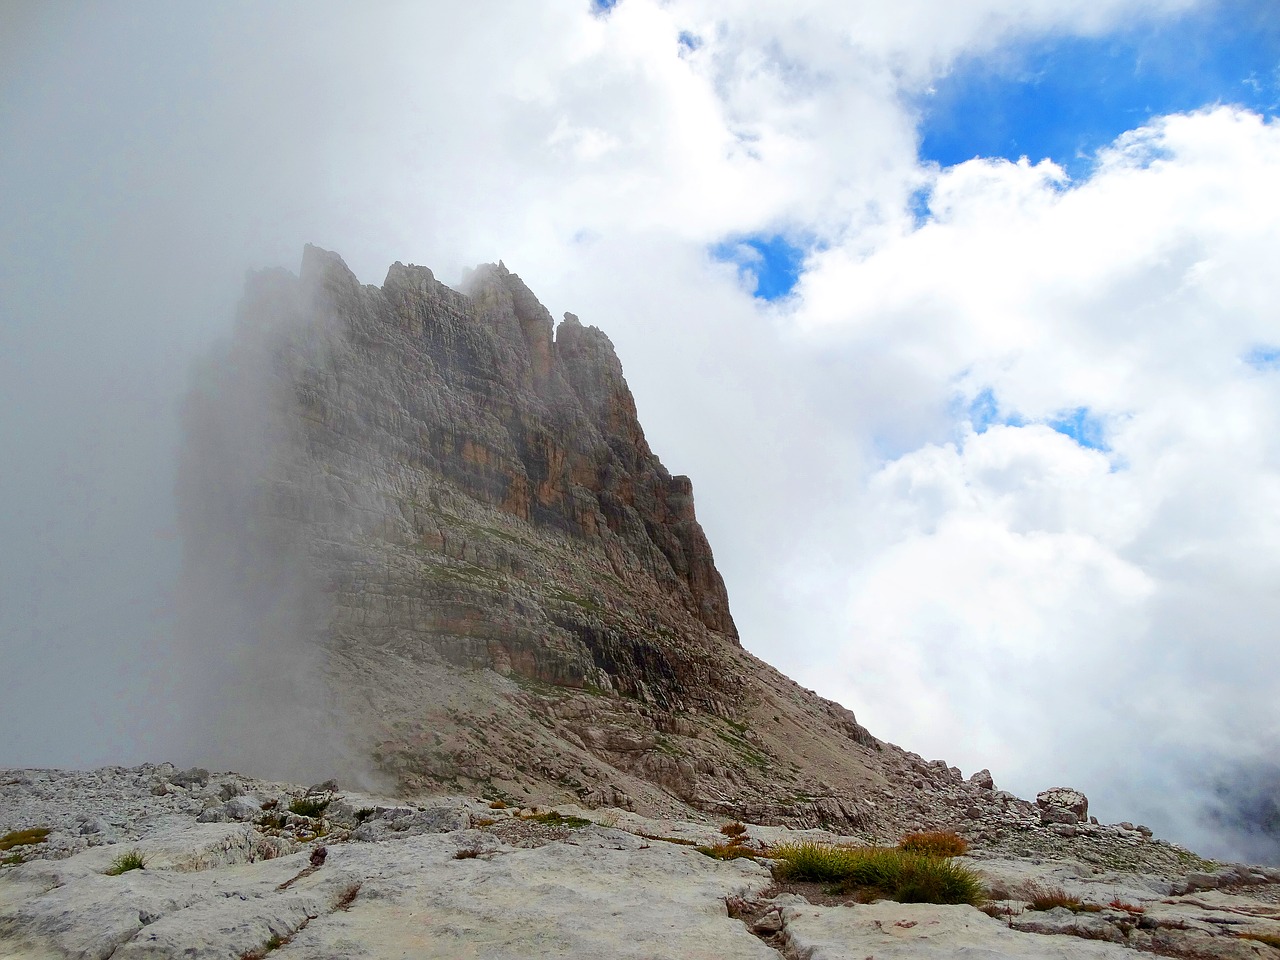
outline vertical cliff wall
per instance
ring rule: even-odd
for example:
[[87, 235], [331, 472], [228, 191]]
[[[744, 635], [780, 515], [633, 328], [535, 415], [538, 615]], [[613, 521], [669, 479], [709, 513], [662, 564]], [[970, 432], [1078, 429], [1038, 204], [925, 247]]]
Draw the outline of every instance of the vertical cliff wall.
[[569, 799], [672, 812], [691, 807], [802, 825], [872, 826], [895, 818], [867, 798], [923, 764], [872, 739], [847, 710], [807, 692], [740, 649], [724, 586], [696, 516], [690, 479], [671, 475], [649, 448], [614, 348], [604, 333], [568, 314], [558, 326], [521, 280], [500, 264], [476, 268], [460, 293], [438, 282], [427, 268], [394, 263], [381, 287], [361, 285], [337, 255], [308, 246], [299, 276], [273, 270], [250, 278], [234, 335], [207, 359], [193, 378], [180, 483], [190, 622], [216, 664], [224, 712], [243, 719], [228, 739], [271, 744], [325, 745], [340, 730], [344, 753], [411, 790], [461, 789], [517, 799]]

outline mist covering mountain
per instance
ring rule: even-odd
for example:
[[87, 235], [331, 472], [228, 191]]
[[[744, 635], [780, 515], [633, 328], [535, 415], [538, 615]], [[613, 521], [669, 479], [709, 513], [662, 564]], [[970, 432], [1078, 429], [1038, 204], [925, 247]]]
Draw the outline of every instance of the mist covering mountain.
[[[1047, 43], [1058, 51], [1189, 28], [1200, 51], [1218, 52], [1215, 10], [1268, 51], [1275, 18], [1268, 2], [1018, 2], [844, 4], [823, 0], [801, 17], [790, 6], [625, 0], [615, 5], [495, 3], [466, 8], [140, 2], [124, 8], [0, 3], [0, 544], [0, 764], [214, 763], [228, 687], [247, 676], [245, 762], [324, 765], [324, 741], [362, 757], [368, 742], [327, 724], [323, 677], [303, 646], [254, 646], [270, 595], [262, 583], [219, 611], [231, 657], [209, 642], [214, 625], [188, 583], [175, 489], [192, 383], [228, 376], [215, 360], [249, 270], [281, 265], [293, 274], [305, 240], [340, 250], [359, 279], [380, 284], [391, 261], [415, 259], [460, 290], [465, 266], [502, 255], [558, 317], [568, 309], [609, 331], [651, 444], [673, 475], [688, 474], [743, 647], [923, 756], [994, 771], [998, 783], [1027, 798], [1060, 779], [1086, 790], [1100, 819], [1141, 821], [1204, 852], [1258, 860], [1272, 851], [1246, 811], [1276, 749], [1276, 472], [1280, 380], [1274, 319], [1280, 132], [1264, 106], [1275, 81], [1226, 54], [1222, 90], [1187, 105], [1138, 110], [1073, 159], [1034, 150], [940, 162], [923, 148], [925, 115], [970, 66], [1015, 64]], [[311, 582], [270, 583], [298, 601], [275, 612], [288, 635], [306, 635], [314, 610]], [[754, 295], [772, 249], [791, 250], [794, 288], [773, 302]], [[288, 694], [289, 714], [251, 706]], [[1203, 61], [1190, 57], [1175, 68], [1191, 80]]]
[[[970, 774], [876, 738], [848, 709], [801, 686], [745, 650], [686, 476], [672, 475], [649, 446], [617, 353], [605, 332], [567, 312], [559, 324], [504, 263], [479, 265], [455, 291], [422, 266], [393, 262], [381, 286], [362, 284], [337, 254], [308, 245], [298, 273], [274, 268], [249, 275], [233, 331], [193, 366], [184, 403], [176, 498], [182, 547], [171, 661], [185, 664], [170, 733], [224, 772], [163, 762], [88, 770], [0, 769], [0, 938], [14, 957], [302, 957], [485, 955], [807, 957], [849, 960], [878, 954], [916, 960], [967, 951], [985, 956], [1117, 960], [1136, 954], [1264, 960], [1280, 937], [1280, 869], [1212, 861], [1133, 822], [1103, 823], [1082, 791], [1059, 785], [1020, 799], [985, 769]], [[1220, 781], [1219, 826], [1244, 839], [1275, 829], [1274, 779], [1243, 792], [1238, 773]], [[320, 781], [308, 787], [245, 773], [252, 770]], [[840, 862], [861, 864], [861, 873], [832, 877]]]
[[848, 710], [803, 690], [741, 649], [722, 580], [695, 514], [689, 478], [670, 475], [650, 450], [613, 346], [601, 331], [568, 314], [558, 326], [525, 285], [499, 263], [472, 271], [463, 295], [438, 282], [427, 268], [395, 263], [381, 287], [362, 286], [337, 255], [308, 246], [299, 276], [269, 270], [250, 279], [232, 338], [200, 364], [188, 399], [178, 494], [184, 550], [181, 600], [190, 652], [214, 680], [197, 711], [221, 762], [341, 773], [414, 791], [463, 788], [503, 799], [571, 800], [657, 812], [690, 806], [785, 822], [896, 828], [926, 815], [892, 801], [889, 783], [922, 762], [876, 741]]
[[1273, 763], [1261, 763], [1254, 767], [1227, 769], [1212, 780], [1213, 800], [1206, 804], [1205, 816], [1223, 838], [1228, 854], [1255, 860], [1260, 863], [1280, 864], [1280, 769]]

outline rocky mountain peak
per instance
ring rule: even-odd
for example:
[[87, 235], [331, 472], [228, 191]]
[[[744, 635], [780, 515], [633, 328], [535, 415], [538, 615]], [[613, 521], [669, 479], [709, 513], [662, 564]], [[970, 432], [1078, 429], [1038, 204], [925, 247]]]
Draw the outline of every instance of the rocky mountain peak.
[[[166, 763], [94, 771], [0, 770], [0, 938], [15, 957], [261, 957], [276, 949], [308, 956], [401, 956], [410, 948], [449, 957], [505, 944], [511, 956], [673, 955], [926, 958], [969, 951], [997, 957], [1265, 957], [1280, 940], [1280, 870], [1208, 862], [1132, 823], [1101, 825], [1081, 791], [1053, 786], [1030, 803], [998, 788], [989, 770], [970, 775], [875, 739], [849, 710], [799, 686], [741, 648], [686, 477], [671, 476], [650, 449], [609, 337], [567, 313], [560, 326], [503, 263], [478, 267], [458, 293], [421, 266], [393, 263], [382, 286], [362, 285], [336, 254], [308, 246], [299, 276], [278, 269], [250, 277], [234, 334], [195, 371], [186, 411], [187, 438], [179, 483], [188, 611], [194, 638], [216, 654], [206, 688], [224, 709], [201, 739], [209, 757], [281, 772], [303, 753], [324, 779], [310, 788]], [[821, 867], [798, 877], [784, 868], [812, 858]], [[975, 885], [959, 890], [920, 862]]]
[[[613, 805], [657, 815], [702, 811], [794, 826], [830, 825], [886, 835], [1004, 809], [1006, 799], [875, 739], [848, 710], [800, 687], [741, 648], [724, 585], [696, 513], [691, 480], [670, 474], [647, 443], [618, 355], [605, 333], [567, 313], [559, 326], [522, 280], [502, 263], [478, 266], [455, 291], [422, 266], [394, 263], [381, 287], [360, 284], [337, 254], [308, 246], [298, 276], [275, 270], [250, 279], [232, 342], [210, 356], [188, 399], [188, 437], [179, 489], [187, 563], [200, 590], [204, 645], [226, 645], [224, 610], [244, 611], [235, 626], [267, 687], [272, 673], [261, 651], [288, 646], [285, 674], [314, 661], [323, 665], [324, 691], [307, 699], [334, 715], [352, 756], [409, 793], [463, 788], [497, 798]], [[271, 688], [264, 713], [280, 715], [280, 692]], [[935, 784], [926, 796], [912, 788], [917, 781]]]

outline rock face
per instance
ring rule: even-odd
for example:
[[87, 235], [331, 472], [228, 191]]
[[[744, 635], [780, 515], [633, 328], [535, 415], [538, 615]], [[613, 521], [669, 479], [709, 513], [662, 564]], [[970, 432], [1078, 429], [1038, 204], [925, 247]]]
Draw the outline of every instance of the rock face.
[[[620, 363], [606, 334], [568, 314], [558, 327], [521, 280], [500, 264], [475, 269], [461, 294], [437, 281], [426, 267], [393, 264], [382, 287], [362, 286], [337, 255], [308, 246], [299, 276], [273, 270], [250, 278], [233, 337], [197, 370], [186, 408], [186, 440], [179, 481], [188, 619], [200, 647], [252, 667], [218, 685], [241, 694], [216, 721], [223, 739], [246, 750], [262, 744], [265, 723], [282, 739], [281, 714], [294, 716], [293, 730], [337, 714], [352, 767], [375, 766], [385, 782], [421, 792], [475, 785], [497, 797], [568, 800], [660, 810], [737, 808], [797, 822], [873, 823], [877, 813], [858, 793], [885, 780], [882, 748], [847, 710], [804, 691], [741, 649], [721, 577], [695, 514], [691, 481], [669, 473], [648, 446]], [[322, 682], [302, 688], [297, 675], [323, 660]]]
[[[463, 790], [510, 802], [583, 803], [679, 817], [693, 810], [799, 827], [823, 826], [895, 841], [904, 830], [955, 827], [991, 835], [1036, 821], [1031, 805], [994, 791], [990, 775], [965, 781], [957, 769], [877, 741], [845, 708], [803, 689], [742, 649], [710, 547], [695, 515], [691, 482], [668, 472], [648, 446], [620, 363], [606, 334], [568, 314], [558, 327], [523, 282], [501, 264], [478, 267], [458, 293], [423, 267], [394, 263], [381, 287], [361, 285], [337, 255], [308, 246], [299, 275], [273, 270], [250, 278], [234, 334], [195, 374], [186, 409], [187, 436], [179, 482], [188, 632], [211, 660], [215, 739], [228, 746], [220, 760], [289, 776], [287, 761], [310, 751], [316, 776], [373, 774], [384, 788], [414, 795]], [[232, 820], [244, 812], [226, 808], [207, 815]]]
[[1088, 799], [1084, 794], [1072, 788], [1062, 787], [1053, 787], [1037, 794], [1036, 803], [1041, 812], [1042, 823], [1064, 823], [1071, 824], [1088, 822]]
[[[827, 883], [775, 885], [766, 858], [722, 861], [695, 848], [725, 841], [721, 820], [651, 820], [627, 811], [501, 807], [474, 797], [433, 797], [413, 805], [324, 783], [307, 788], [225, 773], [184, 778], [169, 764], [92, 771], [0, 770], [0, 844], [11, 843], [16, 829], [40, 836], [0, 855], [0, 956], [17, 960], [61, 958], [294, 958], [533, 957], [829, 958], [1118, 958], [1138, 955], [1266, 960], [1280, 934], [1280, 870], [1169, 858], [1175, 847], [1117, 832], [1104, 839], [1106, 867], [1086, 865], [1073, 855], [1006, 857], [981, 844], [960, 862], [978, 874], [991, 899], [982, 908], [829, 896]], [[753, 852], [799, 842], [848, 843], [855, 838], [749, 823], [734, 825]], [[196, 812], [223, 810], [240, 800], [259, 811], [250, 822], [207, 820]], [[1047, 890], [1072, 907], [1035, 908]], [[105, 828], [85, 833], [89, 821]]]
[[[671, 477], [649, 448], [609, 339], [568, 314], [558, 328], [522, 282], [500, 265], [479, 268], [459, 294], [420, 267], [393, 265], [382, 287], [361, 286], [337, 256], [308, 247], [300, 275], [268, 272], [251, 279], [235, 335], [196, 372], [186, 412], [187, 435], [180, 480], [187, 638], [205, 655], [216, 713], [201, 742], [275, 771], [308, 748], [326, 766], [310, 789], [170, 763], [93, 771], [0, 770], [0, 952], [6, 957], [372, 957], [944, 957], [1115, 957], [1134, 948], [1165, 956], [1267, 957], [1280, 936], [1280, 871], [1215, 864], [1152, 837], [1145, 827], [1091, 823], [1083, 794], [1056, 787], [1030, 803], [997, 789], [988, 770], [972, 775], [875, 740], [850, 711], [800, 687], [742, 649], [685, 477]], [[960, 830], [991, 899], [986, 917], [974, 907], [833, 903], [827, 891], [780, 892], [766, 865], [777, 844], [890, 842], [921, 828]], [[741, 835], [759, 859], [722, 862], [698, 851]], [[346, 790], [347, 776], [380, 780], [384, 795]], [[1074, 906], [1034, 910], [1054, 887]]]
[[[342, 624], [365, 640], [393, 638], [407, 630], [432, 638], [440, 654], [462, 665], [509, 665], [523, 675], [571, 686], [596, 685], [682, 707], [686, 698], [703, 698], [693, 684], [675, 682], [692, 670], [664, 634], [688, 634], [692, 618], [720, 643], [737, 639], [723, 584], [694, 513], [691, 482], [668, 473], [645, 442], [622, 370], [606, 335], [567, 316], [554, 340], [552, 318], [519, 279], [500, 265], [480, 267], [469, 280], [470, 298], [438, 283], [427, 268], [393, 264], [382, 288], [362, 287], [337, 256], [308, 246], [300, 280], [276, 271], [255, 277], [242, 304], [241, 337], [209, 377], [225, 389], [228, 372], [250, 396], [265, 390], [250, 417], [270, 416], [266, 434], [234, 450], [236, 422], [226, 420], [225, 394], [195, 394], [188, 419], [203, 444], [188, 447], [185, 511], [193, 535], [227, 518], [203, 498], [210, 477], [247, 463], [264, 469], [265, 477], [235, 477], [255, 524], [268, 522], [284, 544], [345, 544], [364, 556], [320, 557]], [[420, 562], [411, 583], [371, 581], [352, 565], [374, 560], [374, 544]], [[623, 636], [590, 614], [628, 594], [657, 622]], [[588, 553], [601, 569], [564, 574], [543, 565], [540, 538]], [[280, 544], [248, 543], [255, 570]], [[506, 587], [533, 581], [535, 605], [523, 604]]]

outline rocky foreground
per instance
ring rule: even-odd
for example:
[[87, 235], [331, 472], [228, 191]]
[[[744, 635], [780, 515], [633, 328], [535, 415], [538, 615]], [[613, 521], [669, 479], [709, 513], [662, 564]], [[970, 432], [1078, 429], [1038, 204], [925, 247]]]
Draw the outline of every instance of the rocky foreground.
[[[349, 791], [330, 781], [307, 788], [163, 764], [93, 771], [11, 770], [0, 772], [0, 958], [224, 958], [469, 957], [800, 958], [819, 960], [957, 957], [1119, 958], [1138, 952], [1189, 958], [1280, 957], [1280, 869], [1213, 864], [1138, 830], [1090, 823], [1070, 791], [1048, 791], [1037, 805], [1022, 804], [1001, 831], [988, 824], [963, 861], [979, 872], [992, 900], [979, 907], [844, 901], [814, 885], [775, 883], [768, 851], [789, 840], [862, 843], [869, 838], [747, 824], [746, 844], [765, 853], [757, 859], [715, 860], [697, 849], [726, 841], [713, 819], [652, 819], [619, 809], [517, 808], [496, 800], [430, 797], [408, 802]], [[1032, 901], [1052, 893], [1065, 905], [1033, 910]]]

